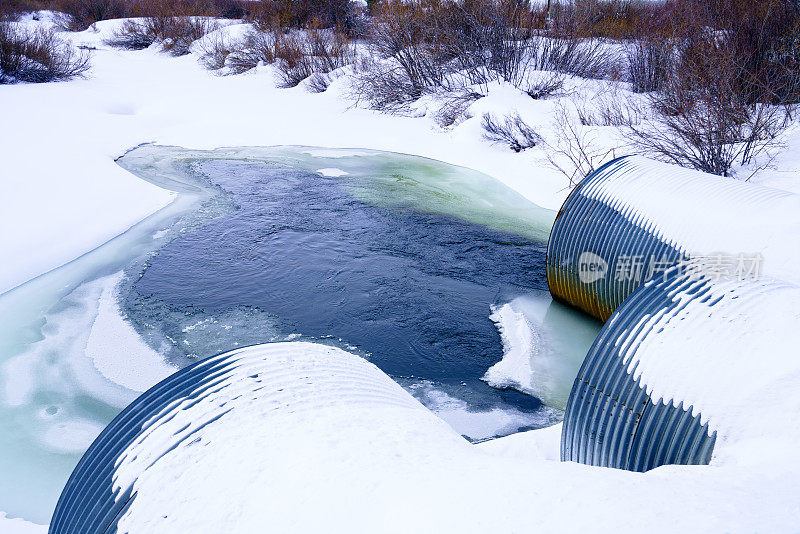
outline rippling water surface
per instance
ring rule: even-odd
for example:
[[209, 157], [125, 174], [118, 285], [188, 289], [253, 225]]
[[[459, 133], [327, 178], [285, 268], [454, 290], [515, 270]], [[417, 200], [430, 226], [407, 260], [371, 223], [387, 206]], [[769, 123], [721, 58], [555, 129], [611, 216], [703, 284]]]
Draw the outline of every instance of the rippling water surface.
[[[236, 208], [175, 239], [157, 253], [134, 285], [126, 302], [129, 313], [154, 346], [166, 349], [174, 361], [204, 357], [233, 346], [297, 336], [336, 344], [365, 355], [388, 374], [419, 390], [419, 381], [465, 400], [471, 409], [509, 408], [533, 414], [505, 432], [550, 422], [550, 413], [539, 412], [539, 400], [515, 391], [493, 389], [478, 379], [502, 356], [501, 340], [489, 316], [491, 306], [546, 287], [544, 268], [546, 227], [541, 228], [535, 217], [547, 218], [543, 210], [483, 175], [418, 158], [396, 156], [400, 161], [370, 153], [323, 162], [337, 167], [319, 173], [284, 160], [209, 159], [192, 163], [192, 172], [226, 191]], [[485, 184], [471, 184], [480, 195], [458, 187], [459, 172]], [[531, 212], [515, 220], [515, 211], [526, 205]]]

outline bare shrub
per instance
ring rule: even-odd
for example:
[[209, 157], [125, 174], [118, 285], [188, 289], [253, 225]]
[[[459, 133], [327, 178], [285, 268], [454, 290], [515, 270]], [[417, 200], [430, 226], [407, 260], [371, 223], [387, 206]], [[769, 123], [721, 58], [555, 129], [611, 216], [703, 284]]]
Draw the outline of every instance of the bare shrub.
[[330, 76], [326, 73], [313, 73], [307, 80], [307, 89], [312, 93], [320, 93], [325, 92], [328, 88], [330, 84], [331, 80]]
[[240, 74], [248, 71], [256, 67], [260, 64], [272, 64], [275, 60], [275, 45], [276, 41], [274, 33], [256, 30], [250, 30], [242, 39], [236, 40], [228, 39], [218, 33], [211, 38], [207, 38], [201, 43], [202, 51], [200, 62], [210, 70], [220, 70], [224, 68], [223, 74]]
[[406, 70], [393, 61], [381, 61], [368, 54], [355, 62], [355, 76], [352, 83], [350, 97], [359, 105], [365, 105], [372, 109], [398, 114], [407, 112], [410, 108], [411, 104], [422, 95], [422, 90], [410, 79]]
[[574, 187], [583, 178], [598, 168], [607, 161], [615, 157], [615, 151], [598, 146], [596, 132], [585, 127], [573, 120], [568, 111], [563, 105], [559, 105], [556, 112], [554, 122], [554, 142], [547, 142], [546, 153], [550, 165], [568, 179], [570, 187]]
[[314, 28], [337, 28], [350, 36], [357, 36], [363, 29], [364, 23], [359, 9], [355, 3], [350, 0], [262, 0], [255, 2], [248, 2], [248, 17], [259, 29], [267, 31], [278, 27], [299, 29]]
[[791, 106], [783, 107], [774, 104], [791, 102], [793, 77], [772, 76], [769, 65], [760, 68], [753, 65], [753, 58], [761, 55], [757, 42], [752, 50], [740, 43], [741, 36], [725, 32], [709, 36], [709, 29], [699, 28], [683, 42], [676, 69], [662, 89], [650, 95], [651, 117], [641, 125], [628, 128], [629, 139], [636, 148], [663, 160], [723, 176], [730, 176], [734, 165], [749, 165], [771, 148], [780, 145], [779, 135], [788, 124]]
[[542, 139], [535, 130], [524, 122], [517, 112], [508, 116], [501, 122], [487, 112], [482, 119], [482, 127], [484, 131], [484, 138], [494, 143], [507, 144], [513, 151], [518, 152], [536, 146]]
[[139, 50], [150, 47], [156, 40], [157, 36], [150, 32], [148, 27], [140, 21], [134, 20], [126, 20], [109, 38], [105, 40], [106, 44], [113, 47], [130, 50]]
[[227, 58], [226, 65], [232, 74], [239, 74], [245, 72], [254, 68], [260, 64], [269, 64], [275, 62], [275, 44], [273, 34], [261, 31], [252, 31], [247, 34], [242, 42], [232, 45], [232, 50]]
[[438, 40], [427, 40], [434, 45], [434, 57], [441, 60], [445, 69], [464, 73], [472, 85], [484, 84], [499, 78], [518, 86], [524, 77], [529, 47], [529, 40], [540, 20], [527, 2], [512, 0], [493, 2], [479, 1], [443, 2], [436, 11], [439, 21], [435, 34]]
[[[697, 51], [701, 58], [714, 55], [714, 49], [722, 48], [734, 60], [738, 83], [737, 92], [750, 102], [791, 103], [800, 103], [800, 9], [796, 1], [766, 0], [710, 0], [709, 5], [696, 7], [698, 22], [691, 30], [689, 49]], [[709, 42], [703, 40], [707, 26], [718, 30], [717, 38]], [[701, 17], [704, 13], [706, 17], [705, 22]]]
[[657, 2], [646, 2], [626, 0], [576, 0], [568, 2], [547, 2], [550, 7], [548, 21], [551, 32], [558, 35], [585, 38], [604, 38], [617, 40], [637, 38], [643, 35], [652, 35], [651, 31], [674, 31], [667, 27], [667, 22], [671, 22], [674, 30], [678, 28], [680, 20], [674, 16], [687, 2], [683, 0], [669, 0]]
[[360, 69], [357, 84], [365, 93], [365, 99], [372, 107], [402, 109], [425, 93], [447, 93], [479, 87], [479, 92], [484, 92], [491, 81], [502, 80], [528, 92], [533, 98], [544, 98], [560, 90], [563, 84], [557, 75], [532, 84], [528, 73], [533, 70], [573, 74], [581, 77], [598, 78], [606, 76], [610, 70], [608, 53], [601, 43], [570, 37], [546, 37], [539, 35], [543, 20], [542, 13], [523, 0], [478, 1], [425, 0], [407, 1], [394, 0], [380, 3], [376, 9], [368, 39], [373, 54], [382, 59], [366, 64], [368, 68]]
[[551, 72], [534, 80], [529, 80], [524, 86], [524, 92], [533, 99], [536, 100], [546, 99], [553, 96], [563, 94], [564, 82], [564, 77], [561, 73], [555, 72]]
[[176, 56], [187, 55], [193, 43], [219, 27], [215, 21], [203, 17], [183, 16], [156, 16], [145, 18], [141, 20], [128, 20], [105, 42], [110, 46], [134, 50], [146, 48], [156, 42], [160, 43], [164, 51]]
[[469, 117], [467, 110], [472, 103], [484, 96], [483, 94], [466, 89], [449, 93], [443, 95], [443, 103], [439, 109], [434, 115], [434, 119], [439, 126], [445, 128], [461, 122]]
[[637, 41], [628, 49], [627, 54], [629, 76], [633, 92], [640, 93], [656, 91], [664, 87], [675, 67], [676, 59], [676, 51], [673, 45], [665, 40], [648, 39], [643, 41]]
[[526, 62], [526, 66], [536, 70], [561, 72], [589, 79], [600, 79], [606, 77], [612, 69], [612, 65], [618, 60], [603, 46], [601, 41], [576, 38], [554, 37], [541, 37], [530, 40], [530, 59]]
[[425, 6], [420, 2], [393, 1], [380, 4], [374, 17], [370, 35], [371, 50], [379, 57], [389, 59], [391, 64], [377, 62], [372, 66], [378, 66], [371, 75], [388, 76], [390, 80], [403, 80], [400, 86], [409, 88], [408, 95], [415, 98], [432, 88], [443, 87], [446, 78], [444, 66], [445, 61], [452, 58], [446, 46], [444, 32], [436, 32], [436, 24], [433, 20], [442, 21], [441, 5], [435, 2]]
[[69, 29], [76, 31], [81, 31], [87, 28], [92, 24], [99, 21], [115, 18], [128, 17], [133, 15], [132, 8], [134, 2], [130, 0], [54, 0], [53, 5], [54, 9], [68, 15], [69, 21], [68, 20]]
[[0, 21], [8, 21], [15, 20], [20, 15], [27, 12], [35, 11], [42, 8], [37, 0], [5, 0], [0, 3]]
[[248, 0], [39, 0], [44, 7], [67, 14], [69, 18], [69, 29], [80, 31], [85, 29], [94, 23], [103, 20], [128, 17], [170, 17], [174, 16], [187, 17], [202, 17], [242, 18], [247, 12], [250, 5], [256, 3]]
[[645, 117], [645, 113], [642, 108], [647, 106], [647, 102], [631, 102], [628, 96], [618, 90], [616, 86], [611, 86], [611, 90], [605, 90], [588, 98], [573, 101], [579, 123], [584, 126], [609, 126], [620, 127], [640, 124]]
[[730, 176], [734, 164], [748, 165], [769, 149], [780, 145], [779, 136], [789, 123], [786, 108], [762, 103], [748, 104], [732, 93], [722, 94], [715, 90], [698, 92], [691, 92], [677, 88], [668, 87], [665, 91], [653, 95], [652, 102], [655, 116], [641, 125], [630, 125], [627, 130], [630, 139], [635, 147], [657, 158], [680, 165], [723, 176]]
[[205, 17], [183, 16], [159, 16], [146, 18], [144, 23], [149, 33], [155, 36], [162, 44], [163, 50], [174, 56], [188, 55], [191, 44], [219, 27], [216, 22]]
[[344, 33], [336, 30], [308, 30], [289, 34], [275, 34], [275, 59], [281, 75], [280, 86], [286, 88], [295, 86], [315, 73], [327, 73], [355, 61], [354, 49]]
[[31, 30], [14, 26], [8, 23], [0, 23], [0, 83], [27, 82], [39, 83], [68, 79], [85, 74], [90, 68], [88, 52], [77, 50], [68, 43], [58, 38], [52, 30], [39, 29]]
[[234, 50], [234, 45], [219, 32], [212, 37], [207, 37], [201, 41], [201, 52], [199, 60], [204, 67], [210, 70], [218, 71], [224, 68], [230, 55]]

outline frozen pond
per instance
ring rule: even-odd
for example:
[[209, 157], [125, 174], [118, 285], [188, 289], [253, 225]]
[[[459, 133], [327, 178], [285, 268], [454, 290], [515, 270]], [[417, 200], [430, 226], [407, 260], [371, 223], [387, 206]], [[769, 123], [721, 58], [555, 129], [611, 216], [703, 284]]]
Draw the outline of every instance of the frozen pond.
[[[118, 161], [137, 176], [179, 192], [178, 201], [92, 253], [1, 296], [0, 376], [2, 387], [0, 451], [0, 511], [46, 523], [67, 476], [92, 437], [129, 401], [172, 369], [240, 345], [296, 339], [332, 344], [368, 358], [469, 439], [480, 440], [558, 422], [563, 401], [598, 325], [549, 301], [544, 268], [546, 241], [554, 216], [484, 174], [417, 157], [361, 150], [334, 150], [299, 147], [196, 150], [143, 145]], [[530, 355], [530, 369], [541, 381], [496, 368], [489, 385], [482, 379], [505, 351]], [[490, 315], [503, 326], [505, 347]]]

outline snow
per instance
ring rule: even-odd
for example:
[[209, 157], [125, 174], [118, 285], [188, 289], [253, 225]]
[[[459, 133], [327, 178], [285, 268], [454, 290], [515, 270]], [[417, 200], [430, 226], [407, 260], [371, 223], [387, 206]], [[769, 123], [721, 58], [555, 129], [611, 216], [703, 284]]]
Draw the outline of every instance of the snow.
[[[418, 526], [437, 532], [607, 531], [622, 532], [764, 532], [793, 530], [799, 509], [796, 498], [799, 469], [786, 440], [777, 451], [750, 431], [763, 430], [754, 427], [717, 445], [722, 449], [710, 466], [664, 466], [643, 474], [558, 461], [558, 427], [521, 433], [475, 445], [468, 443], [371, 363], [339, 349], [306, 343], [277, 343], [252, 347], [231, 353], [239, 363], [221, 377], [202, 399], [185, 400], [152, 416], [146, 429], [116, 462], [115, 488], [133, 485], [136, 495], [120, 522], [120, 531], [208, 532], [301, 531], [405, 532]], [[766, 393], [776, 385], [772, 375], [753, 389], [743, 378], [755, 365], [722, 375], [713, 387], [725, 387], [739, 394], [740, 415], [755, 418], [776, 395], [754, 404], [750, 393]], [[797, 438], [792, 414], [774, 410], [768, 421], [778, 423], [767, 435]], [[800, 364], [791, 365], [795, 378]], [[735, 389], [726, 380], [737, 378]]]
[[539, 341], [539, 335], [531, 327], [524, 315], [520, 312], [514, 311], [508, 303], [491, 313], [490, 319], [496, 323], [499, 331], [504, 348], [504, 354], [502, 360], [488, 369], [484, 377], [485, 381], [495, 387], [515, 387], [527, 393], [533, 393], [533, 388], [525, 385], [534, 378], [530, 357]]
[[[605, 525], [619, 532], [730, 531], [795, 531], [798, 508], [797, 422], [799, 415], [797, 287], [786, 287], [752, 300], [752, 311], [725, 317], [742, 325], [736, 335], [709, 336], [684, 321], [637, 353], [645, 382], [655, 396], [687, 398], [712, 420], [722, 434], [711, 466], [664, 466], [643, 475], [558, 462], [558, 426], [472, 445], [369, 363], [338, 350], [298, 344], [258, 348], [271, 388], [247, 390], [251, 383], [229, 380], [230, 388], [244, 392], [237, 409], [201, 430], [202, 443], [185, 442], [160, 459], [137, 482], [138, 495], [123, 524], [168, 531], [224, 532], [298, 529], [403, 531], [421, 527], [429, 531], [588, 531]], [[0, 255], [5, 261], [0, 276], [0, 294], [86, 253], [174, 200], [175, 195], [135, 177], [113, 162], [130, 147], [149, 142], [202, 149], [226, 146], [315, 145], [330, 158], [341, 148], [379, 149], [425, 156], [488, 173], [541, 206], [556, 210], [568, 193], [566, 178], [548, 166], [541, 147], [517, 154], [481, 139], [481, 114], [518, 112], [546, 138], [552, 131], [553, 100], [534, 101], [508, 86], [498, 85], [469, 109], [472, 117], [447, 130], [435, 126], [426, 108], [416, 117], [390, 116], [350, 106], [346, 76], [336, 79], [325, 93], [277, 89], [269, 66], [241, 76], [218, 77], [202, 69], [194, 55], [174, 59], [153, 49], [134, 52], [111, 50], [101, 42], [123, 21], [104, 21], [79, 34], [64, 34], [76, 43], [96, 47], [89, 77], [68, 82], [0, 86], [0, 199]], [[71, 398], [76, 392], [63, 390], [65, 373], [108, 402], [119, 405], [170, 369], [142, 345], [114, 307], [116, 278], [112, 276], [76, 291], [74, 307], [52, 317], [55, 325], [32, 354], [2, 363], [3, 400], [13, 404], [50, 387]], [[530, 334], [531, 316], [511, 306], [494, 311], [505, 340], [507, 358], [486, 375], [491, 380], [534, 391], [535, 359], [526, 358], [540, 341]], [[772, 168], [752, 179], [762, 185], [800, 192], [800, 131], [794, 126]], [[76, 418], [56, 419], [42, 430], [42, 440], [54, 448], [81, 449], [100, 429], [93, 422]], [[786, 220], [789, 232], [764, 237], [768, 250], [789, 251], [771, 273], [794, 281], [797, 217]], [[719, 207], [727, 200], [699, 190], [680, 212], [672, 212], [675, 234], [689, 233], [693, 218], [717, 216], [701, 199]], [[735, 232], [751, 231], [753, 247], [760, 238], [748, 204], [735, 204], [742, 210], [718, 223], [719, 247]], [[215, 412], [211, 397], [159, 426], [167, 443], [185, 423]], [[156, 450], [141, 445], [119, 465], [119, 481], [130, 481]], [[484, 428], [483, 415], [465, 415], [458, 402], [442, 397], [443, 416], [471, 428]], [[136, 351], [129, 362], [112, 361], [104, 348], [113, 336], [122, 336]], [[0, 532], [44, 532], [46, 528], [0, 514]], [[53, 347], [69, 347], [83, 358], [68, 356], [69, 369], [57, 368], [47, 357]], [[618, 145], [618, 132], [611, 127], [591, 129], [602, 147]], [[638, 191], [634, 201], [651, 202], [647, 209], [670, 209], [661, 198]], [[695, 339], [714, 349], [701, 354], [683, 349]], [[593, 96], [598, 81], [568, 88]], [[280, 388], [266, 405], [247, 400]], [[76, 441], [58, 441], [67, 426], [75, 431]], [[796, 199], [785, 196], [785, 208], [797, 209]], [[244, 32], [241, 23], [219, 31]], [[695, 244], [709, 253], [707, 241]], [[149, 362], [145, 372], [134, 362]]]

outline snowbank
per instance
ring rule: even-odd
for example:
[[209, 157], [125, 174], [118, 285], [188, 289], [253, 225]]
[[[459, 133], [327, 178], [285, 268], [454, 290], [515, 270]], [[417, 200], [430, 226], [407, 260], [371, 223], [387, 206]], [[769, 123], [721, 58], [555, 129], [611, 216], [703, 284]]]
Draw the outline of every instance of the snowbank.
[[[665, 466], [643, 474], [558, 461], [558, 426], [473, 445], [467, 442], [373, 365], [338, 349], [306, 343], [279, 343], [240, 349], [220, 359], [232, 362], [194, 385], [197, 396], [165, 405], [158, 413], [140, 414], [149, 424], [118, 456], [103, 461], [115, 467], [114, 488], [126, 496], [129, 488], [137, 493], [119, 522], [120, 531], [209, 532], [253, 532], [257, 530], [351, 532], [405, 532], [414, 527], [436, 532], [608, 531], [621, 532], [717, 532], [790, 531], [796, 527], [798, 462], [791, 456], [765, 454], [763, 441], [750, 442], [734, 436], [725, 444], [725, 459], [708, 466]], [[791, 438], [797, 432], [791, 423], [798, 409], [793, 405], [791, 412], [769, 416], [778, 433]], [[750, 417], [763, 410], [769, 399], [754, 404], [746, 393], [739, 402]], [[104, 501], [86, 501], [86, 505], [114, 506], [109, 487]], [[740, 392], [764, 392], [765, 382], [753, 388], [739, 382]], [[72, 489], [79, 500], [84, 493], [79, 487]]]

